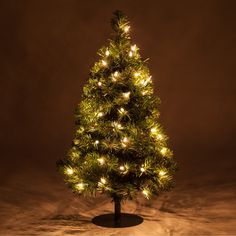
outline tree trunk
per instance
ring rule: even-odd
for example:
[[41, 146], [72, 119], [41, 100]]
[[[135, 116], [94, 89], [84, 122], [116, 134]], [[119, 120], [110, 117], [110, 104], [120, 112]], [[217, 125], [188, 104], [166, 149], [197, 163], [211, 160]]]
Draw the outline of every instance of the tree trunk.
[[119, 196], [115, 195], [113, 199], [114, 201], [114, 205], [115, 215], [114, 213], [115, 226], [118, 227], [121, 225], [121, 198]]

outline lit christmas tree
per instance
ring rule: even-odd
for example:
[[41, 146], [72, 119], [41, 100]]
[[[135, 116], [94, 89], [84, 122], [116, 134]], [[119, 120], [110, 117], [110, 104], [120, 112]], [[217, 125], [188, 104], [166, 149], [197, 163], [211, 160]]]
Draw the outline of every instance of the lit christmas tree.
[[152, 79], [145, 61], [140, 56], [138, 47], [130, 41], [130, 27], [128, 19], [118, 10], [111, 22], [115, 33], [114, 40], [110, 40], [108, 46], [99, 50], [100, 59], [91, 70], [87, 84], [83, 87], [83, 97], [75, 112], [76, 122], [76, 133], [71, 147], [65, 159], [58, 161], [58, 167], [63, 174], [66, 183], [75, 193], [87, 195], [94, 195], [98, 192], [106, 194], [113, 199], [115, 206], [115, 221], [119, 223], [121, 215], [121, 201], [136, 198], [138, 192], [142, 193], [146, 199], [150, 199], [152, 195], [156, 195], [162, 191], [169, 190], [172, 186], [172, 177], [176, 170], [176, 164], [172, 157], [172, 152], [167, 146], [167, 138], [159, 122], [159, 113], [158, 108], [159, 100], [153, 93]]

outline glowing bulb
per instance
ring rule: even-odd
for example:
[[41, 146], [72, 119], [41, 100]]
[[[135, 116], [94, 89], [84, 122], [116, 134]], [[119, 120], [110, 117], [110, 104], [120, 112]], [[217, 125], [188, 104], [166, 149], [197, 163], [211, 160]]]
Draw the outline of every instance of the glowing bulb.
[[78, 183], [76, 186], [78, 190], [83, 190], [84, 188], [84, 183]]
[[121, 129], [122, 127], [122, 125], [121, 124], [117, 122], [113, 122], [113, 126], [116, 128]]
[[148, 76], [150, 77], [146, 80], [147, 83], [151, 81], [152, 76]]
[[99, 140], [97, 140], [96, 139], [95, 144], [99, 144]]
[[138, 77], [140, 74], [140, 72], [135, 72], [134, 75], [136, 77]]
[[153, 133], [157, 132], [157, 128], [155, 127], [153, 128], [151, 128], [151, 133]]
[[131, 50], [129, 53], [129, 57], [132, 57], [133, 56], [133, 52]]
[[144, 189], [142, 192], [145, 196], [146, 197], [150, 196], [149, 195], [149, 192], [148, 191]]
[[123, 93], [123, 97], [126, 99], [128, 99], [130, 96], [130, 92], [125, 92], [127, 93]]
[[143, 91], [142, 94], [142, 95], [146, 95], [147, 93], [147, 91]]
[[102, 82], [99, 81], [98, 84], [99, 87], [102, 86]]
[[161, 170], [160, 172], [159, 170], [159, 175], [162, 176], [163, 176], [167, 173], [166, 172]]
[[126, 32], [127, 34], [128, 30], [129, 32], [130, 26], [125, 26], [124, 28], [124, 32]]
[[68, 167], [66, 171], [68, 175], [72, 175], [74, 173], [73, 169], [69, 168]]
[[102, 117], [104, 114], [101, 112], [99, 112], [98, 115], [98, 117]]
[[125, 167], [123, 166], [121, 166], [118, 168], [122, 171], [126, 170], [125, 169]]
[[158, 134], [157, 137], [157, 139], [162, 140], [163, 138], [164, 137], [160, 134]]
[[112, 76], [112, 79], [114, 82], [118, 80], [116, 79], [119, 75], [119, 72], [117, 71], [115, 71]]
[[102, 60], [102, 64], [103, 66], [107, 66], [107, 62], [104, 60]]
[[125, 143], [128, 143], [129, 141], [130, 140], [126, 137], [124, 137], [122, 141]]
[[118, 110], [120, 114], [125, 114], [126, 112], [124, 108], [121, 108]]
[[105, 162], [106, 161], [102, 158], [98, 158], [97, 160], [102, 166]]
[[140, 169], [141, 172], [145, 172], [145, 170], [142, 166]]
[[100, 180], [102, 184], [106, 184], [107, 181], [106, 180], [103, 176]]
[[107, 49], [105, 53], [106, 56], [109, 56], [110, 53], [108, 49]]
[[161, 150], [161, 152], [164, 156], [166, 154], [167, 150], [166, 146], [165, 148], [164, 146]]
[[134, 51], [135, 51], [137, 47], [135, 46], [137, 45], [133, 45], [132, 47], [131, 45], [131, 50]]

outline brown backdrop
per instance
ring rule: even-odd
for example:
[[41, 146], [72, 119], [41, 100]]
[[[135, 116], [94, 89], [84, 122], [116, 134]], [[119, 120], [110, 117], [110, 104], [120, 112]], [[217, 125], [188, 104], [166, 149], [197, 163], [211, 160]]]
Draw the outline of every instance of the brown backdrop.
[[111, 32], [110, 19], [114, 10], [121, 9], [130, 17], [133, 41], [140, 47], [142, 56], [150, 58], [149, 65], [154, 80], [156, 94], [163, 100], [160, 107], [162, 124], [170, 138], [170, 144], [180, 165], [179, 184], [184, 179], [205, 175], [220, 181], [226, 181], [235, 176], [236, 159], [235, 150], [236, 111], [235, 106], [236, 91], [235, 72], [235, 12], [232, 1], [215, 0], [211, 1], [140, 1], [109, 1], [43, 0], [33, 1], [1, 0], [0, 5], [0, 88], [1, 120], [0, 124], [1, 168], [1, 181], [5, 181], [16, 173], [26, 175], [29, 169], [36, 169], [46, 174], [55, 173], [55, 161], [64, 155], [74, 135], [74, 126], [73, 111], [81, 96], [82, 87], [88, 76], [89, 70], [97, 58], [96, 51], [107, 42]]

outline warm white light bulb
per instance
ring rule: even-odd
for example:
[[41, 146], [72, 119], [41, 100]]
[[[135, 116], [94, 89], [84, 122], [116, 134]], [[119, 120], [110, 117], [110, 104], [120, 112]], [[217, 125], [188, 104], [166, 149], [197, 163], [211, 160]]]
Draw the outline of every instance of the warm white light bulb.
[[68, 175], [72, 175], [74, 173], [73, 169], [69, 168], [68, 167], [66, 171]]
[[125, 169], [125, 167], [123, 166], [121, 166], [118, 168], [122, 171], [126, 170]]
[[97, 160], [102, 166], [105, 162], [106, 161], [102, 158], [98, 158]]
[[166, 146], [165, 148], [164, 146], [161, 150], [161, 152], [164, 156], [166, 154], [167, 150]]
[[119, 111], [120, 114], [124, 114], [125, 113], [125, 109], [124, 108], [120, 108]]
[[126, 143], [130, 140], [126, 137], [124, 137], [123, 140], [124, 143]]
[[103, 177], [99, 180], [101, 180], [101, 183], [105, 184], [107, 182], [105, 178]]
[[109, 56], [110, 53], [108, 49], [107, 49], [105, 53], [106, 56]]
[[133, 52], [131, 50], [129, 53], [129, 57], [132, 57], [133, 56]]
[[136, 77], [138, 77], [140, 74], [140, 72], [135, 72], [134, 75]]
[[130, 92], [125, 92], [127, 93], [123, 93], [123, 97], [126, 99], [128, 99], [130, 96]]
[[124, 28], [124, 32], [126, 32], [127, 34], [128, 30], [129, 32], [130, 26], [125, 26]]
[[99, 112], [98, 115], [98, 117], [102, 117], [104, 114], [101, 112]]
[[114, 77], [118, 77], [119, 73], [118, 71], [115, 71], [113, 75]]
[[151, 133], [153, 133], [157, 132], [157, 128], [156, 127], [152, 127], [154, 128], [151, 128]]
[[145, 170], [142, 166], [140, 169], [141, 172], [145, 172]]
[[98, 84], [99, 87], [102, 86], [102, 82], [99, 81]]
[[116, 128], [121, 129], [122, 127], [122, 125], [121, 124], [117, 122], [113, 122], [113, 126]]
[[134, 51], [136, 50], [136, 45], [132, 45], [134, 46], [131, 46], [131, 50]]
[[159, 175], [162, 176], [163, 176], [167, 173], [166, 172], [161, 170], [160, 172], [159, 170]]
[[107, 62], [104, 60], [102, 60], [102, 64], [103, 66], [107, 66]]
[[146, 196], [144, 197], [148, 197], [149, 194], [147, 190], [143, 190], [142, 193]]
[[151, 81], [152, 76], [149, 76], [147, 80], [146, 81], [147, 83]]
[[95, 144], [98, 144], [99, 142], [99, 140], [97, 140], [96, 139]]
[[84, 183], [78, 183], [76, 186], [78, 190], [83, 190], [84, 188]]
[[163, 138], [164, 137], [160, 134], [158, 134], [157, 137], [157, 139], [162, 140]]

